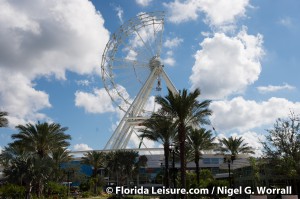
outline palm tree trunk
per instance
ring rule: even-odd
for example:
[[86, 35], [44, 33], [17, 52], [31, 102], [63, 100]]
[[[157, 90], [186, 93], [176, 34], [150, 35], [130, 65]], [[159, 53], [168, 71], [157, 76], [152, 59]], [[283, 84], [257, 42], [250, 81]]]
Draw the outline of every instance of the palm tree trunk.
[[[186, 166], [185, 161], [186, 163], [185, 156], [185, 146], [186, 134], [184, 124], [182, 120], [179, 124], [178, 130], [179, 136], [179, 141], [180, 155], [181, 173], [181, 188], [185, 189], [186, 187]], [[181, 198], [185, 198], [185, 195], [181, 195]]]
[[196, 154], [195, 157], [196, 170], [197, 180], [198, 186], [200, 183], [200, 172], [199, 161], [200, 157], [199, 159], [198, 154]]
[[164, 149], [165, 163], [165, 170], [164, 175], [165, 173], [164, 177], [165, 175], [164, 183], [167, 188], [169, 187], [169, 144], [165, 144], [167, 145], [164, 145]]

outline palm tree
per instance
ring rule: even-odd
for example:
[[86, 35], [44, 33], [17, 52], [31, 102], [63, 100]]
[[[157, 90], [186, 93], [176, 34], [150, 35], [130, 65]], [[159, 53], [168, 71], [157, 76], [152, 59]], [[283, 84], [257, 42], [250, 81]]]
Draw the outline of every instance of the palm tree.
[[19, 134], [12, 134], [12, 139], [16, 140], [10, 145], [17, 145], [22, 148], [26, 151], [31, 152], [38, 154], [40, 158], [47, 156], [53, 151], [57, 149], [66, 147], [70, 145], [68, 141], [71, 139], [71, 135], [65, 134], [67, 127], [63, 127], [59, 124], [55, 123], [48, 124], [47, 122], [42, 123], [38, 122], [38, 123], [34, 125], [30, 123], [25, 125], [19, 125], [16, 127], [19, 131]]
[[208, 107], [211, 101], [210, 100], [206, 100], [200, 103], [197, 99], [200, 95], [200, 90], [196, 89], [195, 91], [188, 93], [187, 89], [183, 89], [183, 91], [178, 93], [173, 93], [169, 90], [168, 95], [164, 97], [158, 96], [155, 101], [161, 106], [160, 112], [163, 112], [174, 118], [177, 125], [177, 129], [179, 141], [180, 156], [181, 170], [181, 184], [182, 188], [186, 188], [186, 160], [185, 156], [186, 130], [187, 126], [195, 126], [201, 124], [205, 124], [209, 123], [207, 116], [211, 115], [212, 111], [208, 109]]
[[150, 118], [146, 120], [143, 124], [146, 128], [142, 130], [142, 134], [140, 135], [141, 139], [146, 138], [153, 141], [157, 141], [163, 144], [165, 160], [165, 169], [164, 173], [165, 185], [167, 187], [169, 187], [169, 151], [170, 145], [174, 142], [176, 133], [175, 127], [173, 121], [173, 119], [165, 115], [156, 114], [154, 113]]
[[82, 164], [84, 164], [92, 166], [93, 170], [92, 176], [94, 180], [94, 194], [97, 194], [97, 186], [98, 180], [97, 176], [98, 172], [99, 169], [104, 166], [105, 156], [106, 155], [102, 152], [92, 151], [91, 152], [85, 153], [83, 158], [82, 156]]
[[63, 172], [64, 172], [62, 168], [61, 167], [62, 163], [66, 163], [71, 161], [73, 157], [72, 156], [68, 150], [69, 149], [65, 148], [59, 147], [61, 148], [58, 148], [53, 151], [51, 151], [50, 155], [52, 159], [53, 163], [53, 174], [51, 175], [55, 182], [59, 182], [60, 180], [63, 176]]
[[241, 138], [243, 137], [232, 137], [232, 136], [227, 139], [225, 138], [219, 139], [219, 148], [216, 150], [219, 151], [223, 154], [226, 154], [230, 156], [226, 159], [226, 158], [223, 159], [227, 161], [228, 165], [229, 174], [229, 178], [230, 188], [231, 186], [230, 166], [230, 165], [236, 158], [237, 155], [242, 154], [254, 154], [253, 148], [247, 145], [249, 144], [243, 142], [245, 141]]
[[225, 138], [219, 139], [220, 146], [219, 147], [217, 150], [224, 154], [229, 154], [234, 158], [239, 154], [254, 154], [253, 148], [247, 145], [249, 144], [243, 142], [245, 141], [241, 138], [243, 137], [232, 137], [232, 136], [228, 138], [229, 139]]
[[5, 117], [9, 115], [8, 114], [7, 112], [0, 111], [0, 127], [7, 127], [8, 123], [8, 119]]
[[[129, 150], [116, 150], [118, 151], [114, 151], [107, 153], [106, 160], [106, 170], [107, 168], [109, 174], [112, 180], [114, 177], [117, 182], [117, 185], [125, 185], [126, 179], [128, 183], [129, 178], [132, 178], [132, 174], [134, 174], [137, 162], [137, 160], [139, 156], [137, 151]], [[145, 164], [145, 158], [139, 163], [144, 164]]]
[[199, 129], [191, 129], [189, 132], [190, 144], [192, 147], [194, 158], [193, 158], [196, 165], [196, 169], [197, 181], [198, 185], [200, 182], [200, 172], [199, 161], [202, 157], [202, 151], [206, 150], [210, 150], [216, 147], [216, 144], [212, 142], [216, 139], [212, 135], [212, 134], [211, 130], [206, 130], [205, 128], [201, 128]]

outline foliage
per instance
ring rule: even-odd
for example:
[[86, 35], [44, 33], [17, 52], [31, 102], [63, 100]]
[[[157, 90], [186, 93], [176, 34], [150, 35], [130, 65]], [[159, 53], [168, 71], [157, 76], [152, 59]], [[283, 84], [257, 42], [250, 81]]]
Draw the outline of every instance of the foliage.
[[69, 146], [68, 140], [72, 139], [70, 135], [63, 133], [69, 128], [65, 127], [61, 127], [61, 125], [56, 123], [50, 123], [50, 124], [46, 122], [42, 123], [38, 122], [36, 125], [29, 123], [25, 125], [19, 125], [16, 127], [20, 132], [11, 136], [14, 141], [11, 145], [16, 145], [20, 147], [29, 152], [37, 153], [41, 158], [46, 156], [50, 154], [50, 153], [58, 148], [63, 148]]
[[281, 118], [277, 119], [275, 123], [273, 128], [267, 130], [268, 134], [265, 141], [262, 142], [264, 149], [264, 158], [266, 158], [272, 166], [270, 169], [271, 173], [278, 175], [286, 176], [287, 178], [292, 179], [294, 185], [293, 192], [297, 193], [297, 184], [296, 180], [300, 175], [300, 126], [300, 118], [292, 112], [288, 118]]
[[81, 182], [79, 186], [80, 191], [82, 192], [86, 192], [90, 190], [90, 183], [87, 181], [83, 182]]
[[17, 199], [23, 199], [25, 196], [25, 188], [22, 186], [17, 185], [13, 184], [7, 184], [5, 185], [4, 185], [0, 187], [0, 191], [2, 198], [3, 198], [10, 199], [8, 198]]
[[[118, 181], [119, 185], [125, 185], [125, 182], [131, 179], [136, 170], [136, 167], [140, 164], [135, 164], [139, 161], [138, 157], [138, 153], [137, 151], [119, 150], [117, 151], [107, 153], [106, 166], [107, 171], [110, 177], [113, 178]], [[141, 159], [141, 160], [145, 161], [142, 159]]]
[[208, 109], [210, 102], [209, 100], [206, 100], [200, 103], [199, 103], [197, 99], [200, 95], [200, 90], [196, 89], [195, 91], [188, 93], [187, 89], [184, 89], [178, 93], [173, 93], [169, 90], [168, 95], [164, 97], [158, 96], [155, 101], [161, 106], [160, 113], [169, 115], [172, 118], [174, 118], [174, 121], [177, 127], [178, 139], [180, 152], [181, 172], [181, 184], [182, 188], [186, 188], [186, 160], [185, 156], [186, 150], [186, 136], [187, 126], [195, 126], [201, 124], [205, 124], [209, 123], [207, 116], [211, 115], [212, 111]]
[[37, 124], [32, 124], [20, 125], [16, 127], [20, 132], [12, 135], [13, 142], [6, 146], [0, 155], [0, 162], [4, 168], [3, 172], [4, 172], [7, 181], [15, 184], [25, 186], [27, 198], [32, 192], [37, 194], [37, 197], [41, 197], [46, 184], [52, 180], [59, 181], [59, 176], [63, 176], [62, 172], [60, 168], [60, 164], [65, 161], [69, 161], [71, 157], [70, 158], [69, 152], [66, 151], [65, 147], [69, 146], [69, 139], [71, 139], [70, 135], [63, 133], [68, 129], [65, 127], [61, 128], [60, 124], [52, 123], [42, 123], [38, 122]]
[[88, 192], [83, 192], [81, 195], [82, 198], [89, 198], [91, 195], [91, 193], [87, 191]]
[[84, 164], [92, 166], [93, 170], [93, 171], [92, 175], [90, 179], [90, 183], [93, 185], [94, 189], [94, 194], [97, 194], [97, 190], [99, 179], [98, 174], [98, 170], [102, 167], [104, 167], [105, 154], [102, 152], [93, 151], [84, 154], [84, 157], [82, 157], [82, 164]]
[[163, 144], [165, 161], [165, 165], [164, 178], [165, 180], [164, 185], [169, 188], [169, 150], [171, 143], [175, 142], [176, 131], [175, 130], [175, 125], [173, 122], [173, 118], [170, 117], [166, 115], [153, 113], [150, 118], [146, 120], [143, 124], [146, 128], [142, 130], [142, 134], [140, 135], [141, 139], [146, 138], [153, 141], [157, 141]]
[[236, 155], [241, 154], [254, 154], [253, 148], [247, 145], [249, 144], [245, 143], [244, 144], [244, 139], [241, 137], [236, 137], [230, 136], [232, 137], [219, 139], [219, 143], [220, 143], [218, 150], [219, 151], [222, 153], [231, 155], [235, 158]]
[[200, 181], [200, 171], [199, 160], [201, 159], [202, 155], [202, 151], [206, 150], [210, 150], [216, 147], [216, 144], [214, 143], [215, 137], [213, 137], [211, 131], [204, 128], [196, 129], [191, 128], [189, 132], [189, 142], [192, 150], [191, 151], [194, 156], [194, 158], [193, 159], [196, 165], [197, 182], [199, 185]]
[[290, 117], [286, 119], [278, 119], [274, 125], [274, 128], [267, 130], [268, 134], [264, 143], [263, 141], [264, 151], [264, 156], [272, 161], [275, 165], [279, 169], [280, 173], [283, 173], [291, 177], [296, 174], [300, 175], [300, 165], [298, 164], [300, 161], [300, 125], [299, 118], [292, 113]]
[[67, 195], [67, 191], [68, 191], [67, 187], [61, 184], [54, 182], [48, 182], [46, 186], [46, 192], [48, 196], [50, 195], [59, 194], [61, 196], [65, 196]]
[[0, 111], [0, 127], [7, 127], [8, 123], [8, 119], [5, 117], [9, 115], [8, 114], [7, 112]]

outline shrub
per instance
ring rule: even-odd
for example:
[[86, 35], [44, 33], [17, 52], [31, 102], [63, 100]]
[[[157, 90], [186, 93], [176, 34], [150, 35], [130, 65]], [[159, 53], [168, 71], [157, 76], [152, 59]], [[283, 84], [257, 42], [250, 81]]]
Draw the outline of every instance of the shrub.
[[81, 198], [88, 198], [92, 195], [91, 194], [90, 192], [83, 192], [81, 196], [83, 197]]
[[55, 182], [48, 182], [47, 186], [46, 187], [46, 192], [49, 196], [52, 195], [58, 195], [62, 197], [65, 197], [66, 196], [68, 191], [68, 187], [65, 186]]
[[0, 192], [2, 196], [2, 198], [8, 199], [10, 198], [17, 199], [21, 199], [25, 198], [25, 188], [22, 186], [17, 185], [13, 184], [5, 184], [7, 185], [3, 185], [0, 189]]

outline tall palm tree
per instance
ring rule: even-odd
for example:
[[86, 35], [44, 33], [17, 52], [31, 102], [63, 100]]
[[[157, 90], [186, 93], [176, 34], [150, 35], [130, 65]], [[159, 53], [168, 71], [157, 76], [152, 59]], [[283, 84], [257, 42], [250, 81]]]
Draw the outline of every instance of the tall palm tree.
[[69, 128], [65, 127], [61, 127], [61, 125], [56, 123], [50, 123], [50, 124], [46, 122], [42, 123], [38, 122], [36, 125], [29, 123], [25, 125], [19, 125], [16, 127], [20, 132], [11, 136], [15, 141], [10, 145], [17, 145], [27, 151], [38, 154], [40, 158], [42, 158], [49, 155], [51, 151], [53, 151], [59, 148], [63, 148], [68, 146], [71, 144], [67, 141], [72, 137], [64, 132]]
[[8, 114], [7, 112], [0, 111], [0, 127], [6, 127], [8, 124], [8, 119], [5, 117], [9, 115]]
[[173, 121], [173, 119], [165, 115], [157, 114], [154, 113], [150, 118], [146, 120], [143, 124], [146, 128], [142, 130], [142, 134], [139, 136], [143, 139], [144, 138], [154, 141], [160, 142], [163, 146], [164, 150], [165, 162], [165, 169], [164, 173], [165, 185], [167, 187], [169, 187], [169, 151], [170, 145], [174, 142], [176, 133], [175, 127]]
[[102, 152], [92, 151], [87, 153], [85, 153], [83, 158], [82, 156], [82, 164], [84, 164], [92, 166], [93, 170], [92, 176], [95, 182], [94, 183], [94, 194], [97, 194], [97, 186], [98, 180], [97, 176], [98, 172], [99, 169], [104, 166], [104, 164], [105, 158], [106, 158], [104, 153]]
[[42, 123], [38, 122], [36, 125], [29, 123], [25, 125], [19, 125], [16, 127], [19, 131], [19, 134], [14, 134], [10, 137], [15, 140], [11, 145], [17, 145], [27, 151], [32, 152], [38, 154], [40, 158], [47, 157], [50, 153], [58, 148], [62, 148], [66, 147], [70, 145], [68, 141], [72, 137], [64, 132], [69, 128], [65, 127], [61, 127], [61, 125], [56, 123], [50, 123], [50, 124], [46, 122]]
[[199, 161], [202, 157], [202, 151], [206, 150], [210, 150], [215, 148], [216, 146], [216, 144], [212, 142], [216, 139], [212, 135], [212, 134], [211, 130], [206, 130], [205, 128], [201, 128], [199, 129], [191, 129], [189, 132], [190, 144], [192, 147], [193, 152], [194, 156], [194, 161], [196, 165], [196, 172], [198, 185], [200, 182], [200, 172]]
[[229, 182], [231, 188], [231, 179], [230, 164], [235, 160], [237, 155], [242, 154], [254, 154], [253, 148], [247, 145], [249, 144], [243, 142], [245, 141], [241, 138], [243, 137], [232, 137], [232, 136], [228, 138], [229, 139], [225, 138], [219, 139], [219, 147], [217, 150], [224, 154], [226, 154], [230, 156], [226, 159], [226, 158], [223, 159], [227, 161], [228, 164], [229, 178]]
[[219, 143], [220, 143], [219, 147], [217, 150], [224, 154], [229, 154], [234, 158], [239, 154], [254, 154], [253, 148], [247, 145], [249, 144], [245, 143], [244, 144], [244, 139], [241, 137], [232, 137], [232, 136], [228, 138], [229, 139], [225, 138], [219, 139]]
[[200, 91], [201, 90], [197, 89], [192, 92], [188, 93], [187, 89], [184, 89], [178, 93], [173, 93], [169, 90], [168, 95], [164, 97], [158, 96], [155, 101], [161, 106], [160, 112], [164, 112], [175, 119], [175, 123], [177, 124], [177, 129], [179, 141], [180, 156], [181, 168], [181, 184], [182, 188], [186, 188], [186, 160], [185, 156], [186, 130], [187, 126], [195, 126], [204, 123], [204, 124], [209, 123], [207, 116], [211, 115], [212, 111], [208, 107], [211, 101], [207, 100], [200, 102], [196, 99], [200, 96]]

